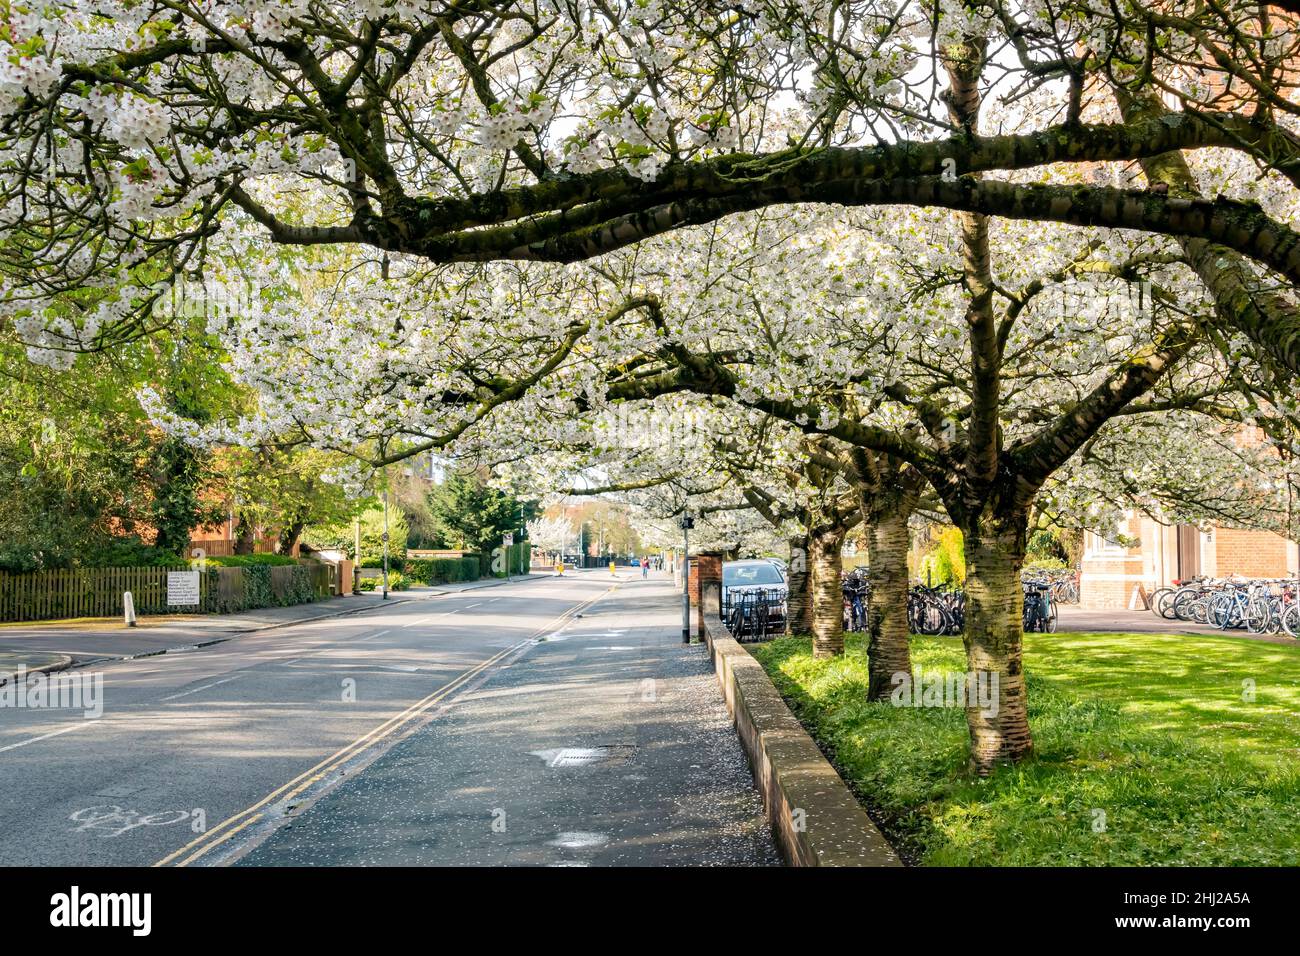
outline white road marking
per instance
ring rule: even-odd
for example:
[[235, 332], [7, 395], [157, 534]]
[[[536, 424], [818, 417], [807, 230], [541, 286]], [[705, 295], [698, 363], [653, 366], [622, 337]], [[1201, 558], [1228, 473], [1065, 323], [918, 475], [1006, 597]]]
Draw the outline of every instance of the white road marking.
[[224, 679], [183, 692], [163, 697], [161, 700], [168, 701], [187, 696], [238, 679], [239, 675]]
[[80, 809], [70, 815], [68, 819], [81, 824], [74, 829], [78, 832], [96, 832], [103, 838], [112, 839], [136, 828], [146, 826], [165, 826], [181, 822], [190, 818], [190, 810], [174, 810], [145, 814], [133, 809], [125, 809], [117, 805], [102, 805]]
[[481, 605], [482, 602], [477, 602], [477, 603], [466, 606], [466, 609], [470, 609]]
[[93, 722], [88, 720], [85, 722], [67, 727], [60, 730], [49, 733], [0, 748], [0, 753], [13, 750], [34, 743], [74, 731]]

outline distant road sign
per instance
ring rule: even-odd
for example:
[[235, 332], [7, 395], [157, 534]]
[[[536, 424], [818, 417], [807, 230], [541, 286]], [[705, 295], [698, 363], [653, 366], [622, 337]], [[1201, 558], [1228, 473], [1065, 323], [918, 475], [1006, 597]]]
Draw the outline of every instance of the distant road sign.
[[508, 532], [503, 535], [503, 546], [509, 547], [513, 545], [514, 541], [514, 536], [512, 532]]
[[200, 571], [170, 571], [167, 575], [167, 605], [172, 606], [196, 606], [200, 604]]

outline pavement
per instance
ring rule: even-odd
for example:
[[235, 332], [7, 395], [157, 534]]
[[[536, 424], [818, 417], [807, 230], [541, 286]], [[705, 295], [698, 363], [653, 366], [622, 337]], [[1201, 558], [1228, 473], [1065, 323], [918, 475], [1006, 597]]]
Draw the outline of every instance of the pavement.
[[73, 663], [72, 658], [67, 654], [31, 652], [0, 652], [0, 686], [14, 679], [15, 675], [24, 672], [28, 674], [53, 672], [69, 668]]
[[0, 833], [0, 865], [189, 865], [384, 862], [558, 864], [774, 863], [778, 861], [742, 751], [720, 700], [702, 647], [680, 645], [677, 595], [665, 579], [645, 581], [626, 572], [505, 583], [259, 631], [190, 651], [82, 664], [59, 675], [77, 681], [73, 698], [33, 708], [0, 693]]
[[1058, 630], [1080, 632], [1121, 632], [1167, 634], [1191, 634], [1236, 637], [1276, 644], [1296, 645], [1297, 641], [1285, 635], [1252, 634], [1244, 630], [1224, 630], [1211, 626], [1166, 619], [1150, 611], [1110, 610], [1086, 610], [1070, 605], [1058, 604], [1059, 621]]
[[441, 719], [391, 749], [362, 774], [339, 787], [243, 858], [242, 865], [481, 865], [582, 866], [773, 865], [780, 863], [746, 761], [719, 695], [704, 647], [681, 645], [679, 593], [668, 582], [635, 579], [509, 663]]
[[83, 619], [72, 621], [34, 622], [0, 625], [0, 674], [24, 663], [30, 672], [52, 654], [69, 656], [76, 665], [105, 660], [140, 657], [203, 646], [239, 635], [374, 610], [407, 602], [463, 593], [520, 581], [539, 580], [555, 576], [550, 571], [528, 575], [435, 586], [418, 586], [406, 591], [390, 591], [386, 601], [379, 592], [362, 592], [294, 606], [266, 608], [233, 614], [142, 616], [136, 627], [127, 627], [120, 618]]

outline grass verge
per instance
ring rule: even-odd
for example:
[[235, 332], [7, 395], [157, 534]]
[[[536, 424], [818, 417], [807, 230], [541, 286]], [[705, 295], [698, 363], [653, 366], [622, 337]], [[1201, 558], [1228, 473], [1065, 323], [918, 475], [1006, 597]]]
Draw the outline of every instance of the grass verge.
[[[1026, 635], [1026, 663], [1035, 756], [982, 780], [966, 770], [967, 734], [963, 710], [955, 708], [918, 708], [866, 703], [867, 661], [862, 637], [849, 634], [847, 655], [835, 660], [813, 660], [810, 640], [793, 636], [750, 648], [792, 707], [907, 860], [925, 865], [1289, 865], [1300, 864], [1300, 769], [1300, 648], [1226, 637], [1109, 633]], [[919, 672], [963, 672], [965, 657], [958, 639], [914, 637], [913, 666]]]

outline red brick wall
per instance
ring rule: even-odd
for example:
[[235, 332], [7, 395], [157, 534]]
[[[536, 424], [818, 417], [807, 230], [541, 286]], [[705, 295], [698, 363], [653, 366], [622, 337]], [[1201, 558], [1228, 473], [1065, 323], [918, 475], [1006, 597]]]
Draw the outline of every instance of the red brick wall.
[[1217, 576], [1226, 576], [1235, 574], [1247, 577], [1283, 577], [1293, 570], [1287, 567], [1287, 541], [1273, 532], [1219, 527], [1213, 531]]

